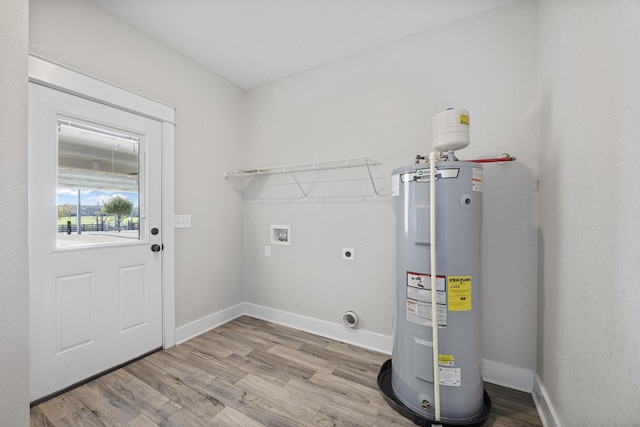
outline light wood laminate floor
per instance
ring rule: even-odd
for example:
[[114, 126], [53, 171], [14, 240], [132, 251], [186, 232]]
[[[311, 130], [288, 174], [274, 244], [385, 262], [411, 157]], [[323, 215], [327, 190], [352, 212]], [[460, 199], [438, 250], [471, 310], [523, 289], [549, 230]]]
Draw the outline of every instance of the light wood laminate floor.
[[[154, 354], [36, 406], [31, 409], [31, 426], [257, 426], [368, 426], [411, 426], [415, 425], [397, 413], [384, 401], [377, 387], [376, 378], [380, 366], [389, 356], [250, 317], [243, 316], [175, 347]], [[542, 426], [530, 395], [486, 383], [493, 405], [487, 426]]]

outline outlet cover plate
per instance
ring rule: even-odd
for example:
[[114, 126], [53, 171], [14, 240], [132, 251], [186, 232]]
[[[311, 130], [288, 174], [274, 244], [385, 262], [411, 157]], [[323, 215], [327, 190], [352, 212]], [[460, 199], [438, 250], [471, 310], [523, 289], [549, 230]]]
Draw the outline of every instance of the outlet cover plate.
[[354, 248], [342, 248], [342, 258], [343, 260], [354, 261], [355, 259], [355, 255]]

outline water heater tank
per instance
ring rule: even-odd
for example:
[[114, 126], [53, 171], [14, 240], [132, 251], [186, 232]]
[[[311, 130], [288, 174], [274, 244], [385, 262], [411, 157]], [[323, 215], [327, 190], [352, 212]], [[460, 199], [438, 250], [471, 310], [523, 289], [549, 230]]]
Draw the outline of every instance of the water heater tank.
[[450, 108], [435, 115], [432, 120], [433, 146], [433, 150], [437, 152], [444, 152], [455, 151], [469, 146], [470, 137], [469, 126], [470, 128], [469, 117], [469, 112], [464, 109]]
[[[428, 164], [412, 165], [393, 171], [393, 200], [396, 222], [396, 315], [392, 358], [380, 370], [378, 384], [388, 403], [418, 425], [432, 425], [429, 420], [434, 420], [434, 368], [439, 371], [440, 419], [436, 425], [481, 425], [486, 420], [490, 407], [490, 400], [484, 389], [481, 373], [480, 332], [481, 281], [480, 270], [480, 241], [482, 206], [482, 165], [470, 162], [445, 161], [436, 163], [436, 240], [432, 241], [430, 233], [430, 172]], [[434, 364], [433, 343], [431, 286], [435, 283], [437, 292], [438, 360]], [[437, 278], [431, 278], [430, 250], [436, 246]]]

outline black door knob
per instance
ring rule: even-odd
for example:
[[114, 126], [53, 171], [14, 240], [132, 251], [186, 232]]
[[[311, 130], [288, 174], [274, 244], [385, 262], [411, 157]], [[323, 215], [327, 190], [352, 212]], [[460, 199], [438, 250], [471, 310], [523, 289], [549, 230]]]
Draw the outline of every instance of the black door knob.
[[159, 252], [161, 250], [161, 246], [157, 244], [153, 244], [151, 247], [151, 251], [154, 252]]

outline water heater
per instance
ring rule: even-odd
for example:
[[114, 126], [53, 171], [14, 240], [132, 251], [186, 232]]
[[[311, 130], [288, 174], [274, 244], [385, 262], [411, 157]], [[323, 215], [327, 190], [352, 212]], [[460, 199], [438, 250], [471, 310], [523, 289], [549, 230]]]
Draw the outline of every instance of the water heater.
[[[489, 396], [485, 393], [481, 374], [480, 329], [481, 286], [480, 267], [480, 244], [482, 213], [483, 167], [479, 163], [457, 161], [452, 154], [432, 164], [420, 163], [394, 170], [392, 174], [392, 196], [396, 222], [396, 313], [392, 358], [381, 367], [378, 379], [378, 385], [388, 403], [416, 424], [426, 426], [481, 426], [487, 419], [491, 405]], [[444, 137], [444, 144], [459, 148], [460, 144]], [[431, 277], [433, 256], [437, 266], [436, 277]], [[457, 133], [457, 122], [448, 128]], [[465, 119], [468, 127], [468, 112]], [[434, 224], [437, 232], [432, 233]], [[459, 111], [450, 114], [460, 115]]]

